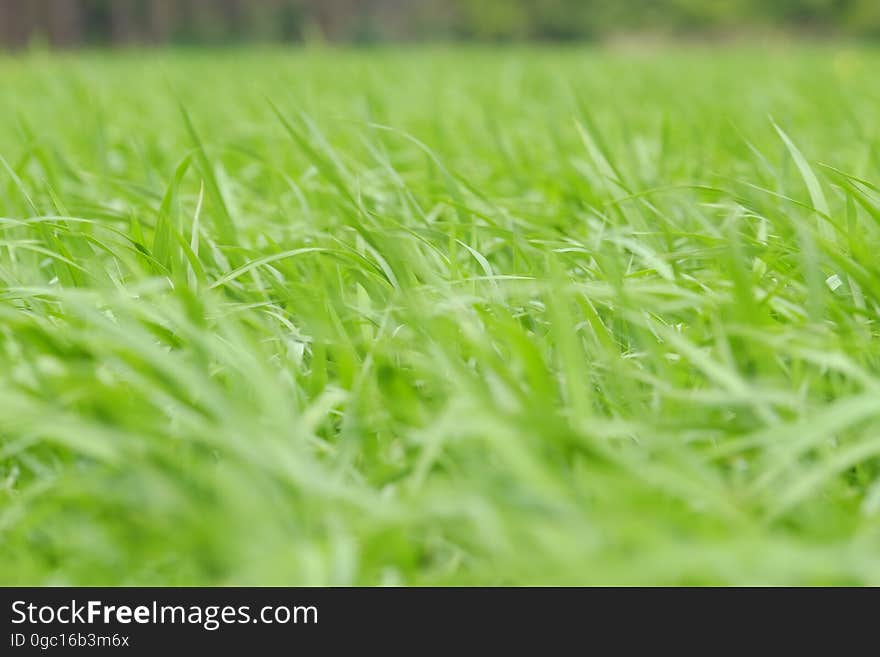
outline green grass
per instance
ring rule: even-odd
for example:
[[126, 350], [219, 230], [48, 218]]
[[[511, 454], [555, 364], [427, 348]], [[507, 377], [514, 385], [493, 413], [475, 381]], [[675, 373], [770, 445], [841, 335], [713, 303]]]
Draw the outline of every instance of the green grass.
[[0, 60], [0, 584], [880, 584], [880, 90], [880, 52], [843, 46], [632, 51], [528, 50], [268, 51], [45, 55]]

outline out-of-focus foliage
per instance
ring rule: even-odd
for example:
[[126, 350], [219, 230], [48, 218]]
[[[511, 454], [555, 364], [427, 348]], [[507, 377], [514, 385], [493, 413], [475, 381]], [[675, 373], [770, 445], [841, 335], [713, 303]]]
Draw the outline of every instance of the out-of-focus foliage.
[[456, 26], [460, 33], [468, 36], [513, 38], [523, 36], [540, 39], [577, 39], [618, 32], [639, 31], [674, 32], [732, 32], [771, 28], [783, 28], [823, 33], [871, 34], [880, 32], [880, 3], [873, 0], [684, 0], [456, 0], [460, 10]]
[[16, 47], [41, 38], [58, 45], [154, 42], [195, 43], [247, 40], [288, 41], [310, 38], [361, 42], [422, 39], [537, 40], [580, 40], [631, 32], [731, 34], [770, 29], [783, 29], [823, 34], [880, 35], [880, 2], [873, 0], [352, 0], [0, 0], [0, 42]]

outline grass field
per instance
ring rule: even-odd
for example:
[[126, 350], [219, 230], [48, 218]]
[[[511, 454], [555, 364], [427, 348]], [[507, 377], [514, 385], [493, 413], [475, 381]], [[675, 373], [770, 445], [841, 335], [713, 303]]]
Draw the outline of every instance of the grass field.
[[0, 60], [0, 584], [430, 584], [880, 584], [880, 80], [880, 51], [827, 45], [814, 47], [638, 50], [425, 49], [351, 52], [321, 50], [45, 55]]

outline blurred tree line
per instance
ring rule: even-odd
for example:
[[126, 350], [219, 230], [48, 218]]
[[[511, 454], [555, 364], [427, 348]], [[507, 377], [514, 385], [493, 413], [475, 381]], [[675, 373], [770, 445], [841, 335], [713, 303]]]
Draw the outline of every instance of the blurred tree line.
[[18, 48], [36, 39], [60, 46], [142, 43], [215, 43], [242, 40], [287, 41], [314, 38], [363, 42], [430, 38], [496, 40], [532, 39], [557, 41], [595, 38], [616, 32], [657, 31], [683, 33], [719, 33], [766, 28], [786, 28], [813, 32], [880, 36], [880, 0], [0, 0], [0, 43]]

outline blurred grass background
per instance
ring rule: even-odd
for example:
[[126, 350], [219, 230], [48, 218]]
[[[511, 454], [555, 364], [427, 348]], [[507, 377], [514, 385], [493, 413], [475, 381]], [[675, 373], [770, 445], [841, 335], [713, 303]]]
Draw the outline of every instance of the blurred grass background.
[[880, 36], [880, 2], [871, 0], [375, 0], [0, 0], [0, 42], [9, 47], [22, 47], [33, 42], [63, 46], [150, 43], [196, 44], [253, 41], [279, 41], [326, 40], [365, 43], [408, 40], [526, 40], [567, 41], [604, 38], [621, 34], [700, 35], [713, 37], [783, 31], [806, 35], [872, 37]]

